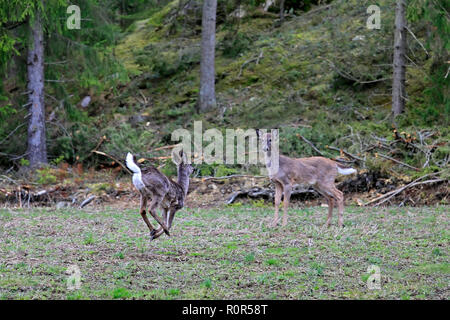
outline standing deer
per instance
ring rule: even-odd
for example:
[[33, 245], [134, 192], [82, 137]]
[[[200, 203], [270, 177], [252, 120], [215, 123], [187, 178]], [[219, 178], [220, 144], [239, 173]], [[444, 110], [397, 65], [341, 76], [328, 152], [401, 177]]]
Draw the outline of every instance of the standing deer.
[[338, 224], [341, 228], [343, 224], [344, 198], [343, 193], [335, 187], [335, 178], [337, 174], [349, 175], [358, 171], [352, 168], [345, 168], [333, 160], [323, 157], [291, 158], [279, 154], [278, 166], [274, 166], [272, 156], [273, 142], [278, 140], [278, 130], [260, 136], [263, 152], [270, 179], [275, 185], [275, 217], [271, 226], [276, 226], [279, 218], [278, 212], [282, 195], [284, 194], [284, 203], [283, 226], [287, 225], [287, 214], [291, 193], [294, 185], [298, 184], [311, 186], [320, 194], [324, 196], [328, 204], [328, 217], [325, 225], [329, 227], [331, 221], [334, 202], [336, 202], [338, 209]]
[[[140, 213], [143, 219], [150, 231], [150, 236], [151, 240], [158, 238], [163, 232], [170, 236], [169, 230], [171, 227], [175, 212], [183, 207], [189, 185], [189, 176], [193, 171], [193, 167], [188, 163], [183, 151], [180, 152], [181, 160], [177, 162], [177, 170], [178, 176], [176, 182], [167, 177], [154, 167], [149, 167], [141, 170], [134, 160], [134, 156], [130, 153], [127, 154], [126, 161], [126, 165], [133, 173], [132, 181], [134, 185], [140, 193]], [[147, 200], [150, 199], [149, 212], [161, 226], [156, 230], [149, 221], [146, 214]], [[159, 206], [163, 213], [163, 221], [157, 214], [156, 210]]]

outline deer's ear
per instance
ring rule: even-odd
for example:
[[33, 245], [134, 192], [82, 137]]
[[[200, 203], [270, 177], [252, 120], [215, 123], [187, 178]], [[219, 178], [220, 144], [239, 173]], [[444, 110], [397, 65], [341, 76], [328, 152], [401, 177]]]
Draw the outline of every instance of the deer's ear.
[[273, 138], [278, 138], [279, 134], [279, 130], [277, 127], [276, 129], [272, 129], [271, 132]]
[[182, 162], [182, 163], [186, 164], [187, 162], [187, 157], [183, 150], [180, 151], [180, 155]]

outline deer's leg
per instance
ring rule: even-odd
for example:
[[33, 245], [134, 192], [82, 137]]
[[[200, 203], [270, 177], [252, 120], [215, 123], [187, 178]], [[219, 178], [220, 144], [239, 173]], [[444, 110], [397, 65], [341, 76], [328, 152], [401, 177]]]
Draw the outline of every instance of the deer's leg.
[[328, 205], [328, 215], [326, 223], [326, 227], [329, 227], [331, 222], [332, 216], [333, 206], [334, 208], [334, 202], [333, 198], [326, 196], [324, 197], [326, 198]]
[[175, 207], [171, 207], [169, 210], [168, 223], [169, 230], [171, 228], [174, 217], [177, 210]]
[[144, 221], [148, 227], [151, 233], [152, 232], [154, 231], [154, 227], [153, 226], [149, 221], [147, 217], [146, 212], [147, 199], [145, 196], [141, 195], [140, 202], [140, 211], [139, 211]]
[[330, 194], [316, 186], [314, 189], [321, 195], [326, 199], [328, 206], [328, 215], [326, 223], [326, 227], [329, 227], [331, 222], [332, 216], [332, 212], [334, 205], [334, 201], [332, 196], [330, 196]]
[[[173, 219], [175, 215], [176, 209], [172, 207], [169, 210], [165, 209], [164, 210], [163, 214], [163, 218], [166, 223], [166, 224], [169, 229], [171, 228]], [[159, 226], [158, 230], [156, 230], [154, 235], [153, 238], [154, 239], [158, 238], [164, 232], [161, 226], [160, 228]]]
[[[156, 207], [157, 209], [158, 204], [162, 201], [162, 197], [157, 195], [154, 195], [151, 202], [149, 207], [149, 211], [150, 213], [153, 217], [160, 225], [163, 229], [165, 233], [169, 236], [170, 236], [169, 230], [168, 229], [165, 224], [157, 214]], [[155, 232], [154, 231], [152, 236], [153, 236]]]
[[343, 194], [341, 191], [334, 187], [334, 191], [335, 197], [337, 203], [338, 209], [338, 226], [341, 227], [343, 226], [343, 219], [344, 203], [344, 199]]
[[289, 205], [292, 189], [291, 185], [285, 185], [284, 188], [284, 203], [283, 201], [284, 209], [282, 226], [286, 226], [287, 224], [287, 213]]
[[275, 182], [275, 197], [274, 201], [275, 209], [275, 215], [274, 219], [272, 223], [272, 227], [274, 227], [277, 225], [279, 217], [279, 206], [280, 204], [283, 191], [283, 187], [282, 186], [279, 182]]
[[328, 215], [326, 223], [326, 227], [330, 227], [329, 226], [331, 222], [332, 215], [332, 211], [334, 207], [334, 202], [335, 200], [338, 204], [338, 195], [335, 191], [335, 190], [334, 186], [330, 186], [329, 184], [321, 184], [323, 185], [318, 185], [315, 187], [316, 191], [326, 198], [328, 205]]
[[[157, 238], [161, 236], [164, 231], [164, 229], [160, 226], [157, 230], [156, 229], [152, 235], [152, 240]], [[167, 220], [167, 209], [165, 208], [163, 208], [163, 219], [170, 230], [170, 226], [168, 226]]]

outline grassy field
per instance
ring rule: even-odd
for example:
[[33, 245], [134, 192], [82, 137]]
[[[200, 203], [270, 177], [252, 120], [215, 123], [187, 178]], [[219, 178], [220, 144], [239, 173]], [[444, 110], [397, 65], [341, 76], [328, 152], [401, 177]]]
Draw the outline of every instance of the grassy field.
[[[258, 203], [254, 206], [240, 206], [206, 209], [184, 209], [176, 215], [170, 238], [165, 235], [154, 241], [149, 241], [148, 231], [137, 210], [106, 208], [101, 210], [51, 209], [0, 209], [0, 298], [5, 299], [334, 299], [449, 299], [450, 271], [448, 252], [450, 235], [448, 207], [408, 208], [368, 208], [346, 207], [345, 228], [337, 228], [335, 215], [332, 228], [324, 229], [327, 208], [320, 207], [291, 209], [288, 227], [269, 228], [268, 224], [273, 215], [273, 209]], [[81, 289], [67, 290], [67, 272], [70, 265], [77, 265], [81, 274]], [[369, 290], [366, 282], [369, 277], [367, 270], [372, 264], [380, 267], [381, 289]]]

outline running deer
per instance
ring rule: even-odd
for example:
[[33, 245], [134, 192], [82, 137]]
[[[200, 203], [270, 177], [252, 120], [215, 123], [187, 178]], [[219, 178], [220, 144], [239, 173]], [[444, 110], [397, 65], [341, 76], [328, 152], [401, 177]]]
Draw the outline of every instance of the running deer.
[[[335, 187], [335, 178], [337, 174], [349, 175], [357, 172], [356, 169], [343, 167], [333, 160], [323, 157], [291, 158], [279, 154], [278, 167], [273, 166], [272, 151], [273, 141], [278, 141], [278, 130], [260, 136], [261, 143], [267, 169], [271, 180], [275, 185], [275, 217], [271, 226], [276, 226], [279, 219], [278, 213], [282, 195], [284, 195], [284, 203], [283, 226], [287, 225], [287, 212], [291, 194], [294, 184], [307, 185], [311, 186], [320, 194], [324, 196], [328, 204], [328, 217], [325, 225], [329, 227], [331, 221], [333, 208], [336, 202], [338, 209], [338, 224], [341, 228], [343, 224], [344, 198], [343, 193]], [[259, 131], [257, 133], [259, 137]]]
[[[133, 173], [132, 181], [134, 185], [140, 193], [140, 213], [143, 219], [150, 231], [150, 236], [151, 240], [158, 238], [163, 232], [170, 236], [169, 230], [171, 227], [175, 212], [183, 207], [189, 185], [189, 175], [193, 172], [193, 168], [188, 162], [182, 150], [181, 152], [177, 167], [178, 178], [176, 182], [167, 177], [154, 167], [150, 167], [142, 169], [135, 163], [135, 157], [130, 153], [127, 154], [126, 161], [126, 165]], [[159, 229], [155, 229], [146, 216], [147, 200], [150, 200], [149, 210], [150, 213], [160, 225]], [[163, 221], [158, 215], [156, 209], [159, 207], [162, 211]]]

